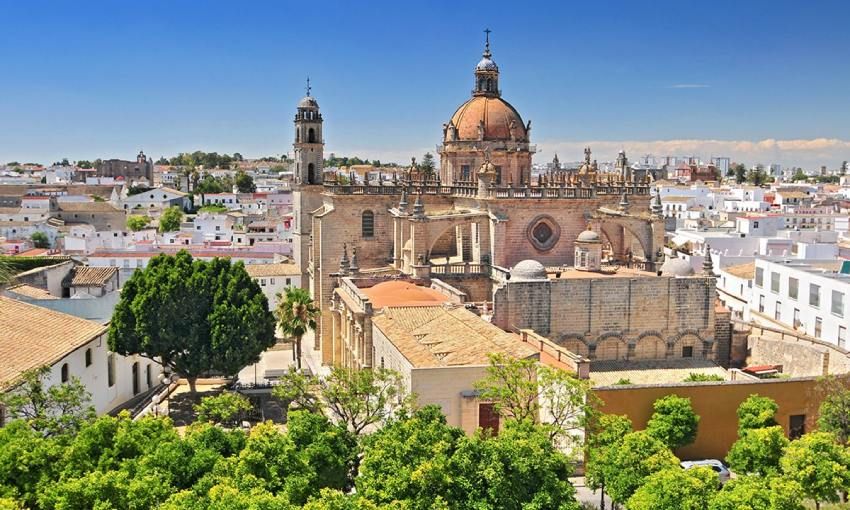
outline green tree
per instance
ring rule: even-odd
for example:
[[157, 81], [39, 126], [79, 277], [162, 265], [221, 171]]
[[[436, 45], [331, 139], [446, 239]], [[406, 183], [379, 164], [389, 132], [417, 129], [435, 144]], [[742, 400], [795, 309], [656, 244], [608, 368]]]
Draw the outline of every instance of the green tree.
[[302, 363], [302, 338], [307, 332], [316, 328], [316, 322], [320, 314], [321, 310], [310, 296], [307, 290], [294, 287], [288, 287], [283, 294], [277, 293], [278, 303], [275, 313], [280, 328], [283, 334], [292, 339], [294, 343], [293, 350], [296, 366], [300, 371]]
[[668, 469], [657, 472], [647, 477], [645, 483], [629, 498], [627, 506], [629, 510], [705, 510], [717, 491], [719, 483], [717, 474], [709, 468], [698, 467], [691, 469]]
[[112, 351], [123, 355], [138, 354], [159, 359], [163, 365], [187, 378], [194, 393], [196, 379], [206, 372], [216, 371], [226, 375], [235, 374], [245, 366], [258, 361], [260, 354], [274, 344], [274, 318], [268, 310], [267, 300], [256, 282], [248, 276], [241, 261], [232, 265], [229, 259], [214, 258], [210, 261], [195, 260], [182, 249], [176, 256], [162, 255], [152, 258], [147, 268], [135, 271], [125, 284], [113, 314], [109, 330], [109, 346]]
[[781, 477], [740, 476], [726, 483], [723, 488], [714, 498], [709, 506], [709, 510], [803, 510], [800, 484]]
[[31, 235], [31, 239], [35, 247], [44, 249], [50, 247], [49, 237], [44, 232], [40, 231], [36, 231]]
[[419, 164], [419, 171], [423, 174], [429, 178], [433, 177], [435, 173], [436, 166], [433, 154], [426, 152]]
[[178, 231], [183, 218], [183, 211], [177, 206], [171, 206], [162, 212], [159, 219], [159, 233]]
[[625, 415], [600, 414], [592, 420], [589, 427], [586, 447], [585, 481], [589, 488], [600, 491], [600, 510], [605, 510], [605, 492], [606, 488], [605, 475], [607, 467], [606, 462], [608, 451], [612, 446], [620, 442], [625, 435], [633, 431], [631, 420]]
[[378, 510], [378, 507], [373, 503], [355, 494], [348, 495], [338, 490], [328, 489], [326, 488], [321, 490], [318, 498], [311, 498], [302, 510]]
[[233, 155], [233, 160], [240, 162], [244, 161], [244, 159], [242, 155], [240, 153], [236, 152]]
[[839, 377], [829, 376], [818, 382], [818, 391], [823, 395], [819, 411], [818, 427], [821, 431], [834, 433], [841, 444], [848, 445], [850, 441], [850, 377], [846, 376]]
[[330, 375], [321, 381], [322, 401], [333, 417], [355, 434], [360, 434], [372, 426], [384, 422], [396, 412], [409, 409], [412, 397], [402, 395], [402, 378], [397, 372], [382, 368], [373, 368], [369, 370], [351, 370], [341, 367], [333, 367]]
[[775, 416], [778, 409], [778, 405], [773, 399], [752, 394], [740, 404], [737, 410], [738, 424], [738, 432], [739, 436], [743, 436], [744, 432], [748, 430], [771, 427], [778, 425], [775, 419]]
[[779, 463], [785, 449], [789, 443], [781, 426], [772, 426], [774, 427], [759, 428], [744, 430], [739, 438], [732, 446], [726, 458], [733, 471], [740, 474], [753, 474], [766, 475], [776, 473], [779, 469]]
[[149, 224], [151, 220], [150, 216], [136, 215], [130, 215], [127, 219], [127, 228], [132, 231], [139, 231], [145, 229]]
[[6, 407], [6, 412], [12, 417], [23, 420], [34, 430], [47, 436], [66, 433], [72, 433], [78, 430], [84, 422], [94, 417], [94, 409], [90, 404], [90, 395], [77, 377], [73, 377], [66, 383], [56, 384], [46, 387], [46, 380], [49, 376], [51, 369], [47, 365], [21, 373], [19, 384], [12, 389], [0, 395], [0, 406]]
[[80, 160], [76, 162], [76, 166], [82, 169], [89, 169], [93, 168], [93, 165], [91, 161], [87, 160]]
[[626, 434], [622, 440], [609, 447], [605, 461], [604, 475], [609, 494], [612, 500], [619, 504], [625, 504], [634, 493], [644, 484], [647, 477], [656, 472], [668, 469], [680, 469], [678, 460], [672, 453], [666, 444], [652, 436], [647, 431], [639, 431]]
[[691, 443], [695, 440], [697, 433], [699, 418], [694, 412], [689, 398], [680, 397], [676, 395], [669, 395], [656, 400], [653, 405], [654, 412], [647, 425], [646, 432], [661, 441], [673, 450]]
[[0, 497], [6, 496], [19, 500], [28, 508], [36, 508], [40, 485], [45, 479], [50, 480], [58, 477], [59, 468], [64, 452], [62, 446], [52, 437], [47, 437], [40, 431], [34, 430], [23, 420], [13, 420], [0, 429]]
[[509, 420], [503, 430], [495, 438], [480, 430], [472, 437], [462, 437], [456, 450], [449, 460], [450, 491], [445, 495], [449, 508], [478, 508], [519, 509], [524, 508], [570, 510], [576, 510], [580, 508], [575, 498], [575, 490], [568, 480], [573, 468], [570, 459], [556, 448], [550, 439], [548, 430], [528, 421], [520, 422]]
[[451, 487], [450, 460], [464, 434], [461, 429], [448, 426], [444, 415], [437, 406], [426, 406], [407, 417], [399, 417], [372, 434], [364, 437], [363, 442], [364, 447], [355, 484], [357, 493], [383, 509], [395, 502], [410, 502], [400, 507], [412, 510], [430, 509], [435, 502], [442, 501], [445, 509], [445, 497]]
[[745, 182], [747, 173], [746, 168], [744, 165], [740, 163], [734, 166], [734, 170], [735, 180], [737, 184], [741, 184]]
[[294, 411], [288, 415], [287, 432], [300, 455], [315, 475], [310, 477], [318, 487], [347, 490], [353, 486], [354, 469], [359, 451], [356, 436], [347, 430], [344, 426], [331, 423], [329, 419], [323, 415], [304, 411]]
[[319, 413], [322, 408], [320, 397], [321, 388], [318, 378], [312, 375], [299, 370], [294, 367], [290, 367], [279, 379], [277, 384], [272, 390], [272, 395], [282, 401], [286, 410], [293, 409], [304, 410], [313, 413]]
[[763, 165], [757, 165], [748, 172], [746, 180], [750, 183], [756, 186], [760, 186], [764, 184], [768, 181], [769, 176], [765, 171]]
[[841, 166], [840, 165], [839, 175], [842, 176], [846, 175], [848, 170], [848, 160], [843, 160]]
[[783, 473], [790, 479], [799, 483], [805, 496], [815, 501], [818, 510], [821, 502], [839, 502], [839, 491], [846, 491], [850, 484], [850, 454], [846, 448], [838, 444], [834, 435], [826, 432], [813, 432], [804, 435], [790, 444], [780, 462]]
[[532, 359], [518, 359], [502, 354], [491, 354], [486, 376], [475, 384], [482, 400], [493, 402], [495, 408], [503, 417], [519, 421], [530, 420], [536, 422], [540, 420], [541, 410], [545, 410], [549, 419], [545, 426], [549, 431], [550, 439], [563, 444], [571, 440], [573, 434], [583, 429], [594, 408], [590, 405], [591, 395], [588, 383], [579, 379], [563, 370], [543, 365]]
[[792, 177], [792, 181], [796, 182], [799, 181], [805, 181], [809, 178], [808, 177], [804, 171], [802, 169], [798, 168]]
[[239, 170], [236, 175], [235, 180], [235, 184], [237, 188], [240, 193], [251, 193], [256, 192], [256, 186], [254, 182], [253, 178], [243, 171]]
[[224, 392], [218, 395], [203, 397], [200, 403], [194, 406], [198, 421], [229, 426], [234, 426], [240, 414], [250, 411], [253, 407], [247, 397], [235, 392]]

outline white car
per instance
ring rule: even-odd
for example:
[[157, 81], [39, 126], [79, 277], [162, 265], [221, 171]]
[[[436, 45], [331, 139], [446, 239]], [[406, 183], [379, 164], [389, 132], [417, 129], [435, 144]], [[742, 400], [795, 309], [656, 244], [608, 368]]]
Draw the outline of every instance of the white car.
[[713, 459], [703, 459], [705, 460], [684, 461], [680, 462], [680, 466], [684, 469], [690, 469], [696, 467], [706, 467], [711, 469], [717, 473], [721, 485], [727, 482], [731, 477], [731, 473], [726, 465], [719, 460]]

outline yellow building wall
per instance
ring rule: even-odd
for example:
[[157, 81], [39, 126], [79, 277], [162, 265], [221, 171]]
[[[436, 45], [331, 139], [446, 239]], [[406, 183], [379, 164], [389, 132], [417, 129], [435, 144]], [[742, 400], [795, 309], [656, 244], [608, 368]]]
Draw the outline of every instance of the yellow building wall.
[[790, 415], [806, 415], [805, 431], [809, 432], [815, 428], [820, 398], [814, 390], [817, 381], [814, 377], [785, 380], [771, 380], [714, 384], [647, 386], [630, 386], [597, 388], [593, 390], [601, 402], [600, 411], [609, 414], [626, 415], [631, 419], [636, 430], [644, 429], [652, 414], [654, 401], [667, 395], [675, 395], [690, 398], [694, 410], [700, 417], [698, 432], [695, 442], [676, 451], [677, 456], [684, 460], [712, 458], [723, 460], [730, 447], [737, 439], [737, 408], [751, 393], [774, 399], [779, 406], [776, 419], [788, 435]]

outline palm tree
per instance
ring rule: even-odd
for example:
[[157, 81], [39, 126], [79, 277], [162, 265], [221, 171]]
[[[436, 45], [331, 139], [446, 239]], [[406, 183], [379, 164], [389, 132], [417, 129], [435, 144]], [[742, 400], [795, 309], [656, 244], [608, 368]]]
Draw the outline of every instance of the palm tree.
[[301, 369], [302, 350], [301, 345], [302, 336], [310, 330], [316, 330], [316, 321], [321, 312], [318, 306], [311, 298], [307, 290], [299, 288], [288, 287], [284, 295], [277, 293], [279, 303], [275, 312], [281, 332], [294, 339], [294, 357], [297, 369]]

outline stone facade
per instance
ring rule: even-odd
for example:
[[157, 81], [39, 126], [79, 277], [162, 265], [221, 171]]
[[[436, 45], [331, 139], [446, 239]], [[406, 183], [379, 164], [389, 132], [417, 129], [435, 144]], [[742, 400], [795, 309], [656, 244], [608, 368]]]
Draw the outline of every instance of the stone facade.
[[574, 265], [576, 238], [591, 225], [598, 232], [609, 263], [641, 264], [652, 272], [658, 264], [664, 231], [661, 218], [650, 209], [649, 183], [627, 175], [600, 177], [588, 147], [585, 152], [585, 164], [577, 175], [557, 171], [531, 179], [530, 123], [524, 124], [517, 110], [500, 97], [499, 73], [488, 47], [476, 69], [473, 97], [461, 106], [444, 127], [440, 174], [427, 175], [414, 166], [389, 180], [336, 175], [316, 181], [317, 174], [304, 170], [311, 164], [318, 170], [323, 147], [321, 136], [322, 117], [316, 99], [309, 95], [299, 102], [295, 123], [296, 182], [294, 188], [294, 256], [303, 272], [303, 282], [324, 311], [314, 336], [324, 364], [333, 364], [337, 358], [329, 333], [333, 328], [330, 306], [345, 245], [351, 256], [351, 273], [382, 271], [421, 279], [440, 278], [466, 294], [468, 302], [491, 302], [494, 268], [508, 269], [529, 258], [550, 267]]
[[684, 277], [648, 276], [633, 278], [617, 277], [546, 279], [535, 281], [507, 281], [494, 291], [494, 311], [493, 322], [504, 329], [531, 329], [573, 352], [594, 360], [670, 359], [687, 357], [717, 360], [714, 277]]

